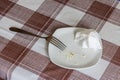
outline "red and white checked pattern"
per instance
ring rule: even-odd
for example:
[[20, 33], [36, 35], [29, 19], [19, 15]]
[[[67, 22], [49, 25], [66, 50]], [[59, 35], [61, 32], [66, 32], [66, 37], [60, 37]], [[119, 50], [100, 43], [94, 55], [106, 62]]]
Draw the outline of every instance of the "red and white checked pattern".
[[[120, 32], [120, 2], [117, 0], [0, 0], [0, 75], [1, 79], [0, 80], [4, 79], [5, 80], [120, 80], [120, 36], [119, 38]], [[22, 29], [27, 30], [36, 34], [44, 36], [52, 34], [55, 30], [55, 29], [63, 27], [73, 27], [71, 26], [78, 27], [89, 28], [96, 29], [100, 34], [103, 40], [103, 55], [102, 57], [96, 65], [88, 69], [78, 70], [70, 70], [62, 68], [52, 63], [49, 59], [49, 58], [47, 50], [47, 44], [45, 40], [36, 38], [36, 37], [25, 35], [18, 33], [16, 33], [9, 31], [9, 27], [14, 26], [15, 26]]]

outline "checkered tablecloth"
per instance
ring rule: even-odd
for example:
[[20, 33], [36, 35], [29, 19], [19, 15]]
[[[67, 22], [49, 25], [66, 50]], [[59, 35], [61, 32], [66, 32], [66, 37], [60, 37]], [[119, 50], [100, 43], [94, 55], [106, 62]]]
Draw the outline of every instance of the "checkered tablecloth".
[[[120, 80], [120, 25], [120, 4], [119, 0], [0, 0], [0, 75], [1, 79], [8, 80]], [[50, 61], [49, 58], [47, 50], [47, 43], [45, 40], [41, 39], [35, 37], [9, 31], [10, 26], [14, 26], [31, 32], [42, 36], [46, 36], [51, 34], [53, 33], [55, 29], [63, 27], [79, 27], [96, 29], [100, 34], [102, 38], [103, 44], [103, 55], [102, 57], [96, 65], [92, 67], [87, 69], [77, 70], [71, 70], [62, 68], [58, 66], [57, 66]]]

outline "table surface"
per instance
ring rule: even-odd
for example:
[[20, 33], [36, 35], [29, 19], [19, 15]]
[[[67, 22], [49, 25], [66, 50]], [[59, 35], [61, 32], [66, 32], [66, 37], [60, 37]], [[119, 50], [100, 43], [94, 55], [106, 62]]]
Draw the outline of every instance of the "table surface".
[[[0, 77], [5, 80], [120, 80], [120, 35], [120, 4], [119, 0], [0, 0]], [[102, 38], [103, 46], [103, 53], [102, 57], [96, 65], [90, 68], [86, 69], [71, 70], [62, 68], [52, 63], [49, 59], [48, 53], [47, 50], [47, 43], [45, 40], [36, 38], [36, 37], [25, 35], [22, 34], [9, 31], [10, 26], [14, 26], [31, 32], [39, 35], [44, 36], [51, 35], [57, 28], [68, 27], [81, 27], [90, 29], [91, 28], [97, 30], [100, 34]]]

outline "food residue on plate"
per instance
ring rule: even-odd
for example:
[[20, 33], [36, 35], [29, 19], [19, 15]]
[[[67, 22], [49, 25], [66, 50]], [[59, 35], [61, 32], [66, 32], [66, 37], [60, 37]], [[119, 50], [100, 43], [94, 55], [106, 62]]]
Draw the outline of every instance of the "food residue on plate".
[[70, 59], [68, 60], [72, 59], [75, 54], [72, 52], [68, 52], [66, 55], [67, 59]]
[[[67, 52], [66, 55], [67, 59], [70, 60], [76, 55], [74, 52]], [[86, 58], [86, 55], [84, 54], [79, 54], [80, 55], [82, 56], [80, 57]], [[77, 55], [78, 55], [78, 54], [77, 54]]]

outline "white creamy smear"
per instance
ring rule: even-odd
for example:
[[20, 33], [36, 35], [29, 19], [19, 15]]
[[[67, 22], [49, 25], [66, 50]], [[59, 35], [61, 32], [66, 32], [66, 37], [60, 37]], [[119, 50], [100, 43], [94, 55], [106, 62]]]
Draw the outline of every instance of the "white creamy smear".
[[85, 48], [89, 48], [98, 49], [102, 49], [100, 38], [99, 34], [94, 30], [92, 29], [85, 29], [85, 30], [80, 32], [78, 31], [75, 33], [74, 38], [75, 43], [76, 43], [80, 46], [78, 47]]

